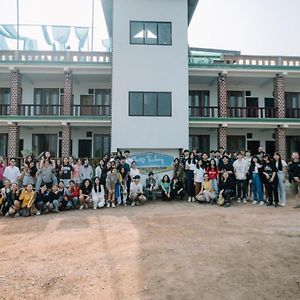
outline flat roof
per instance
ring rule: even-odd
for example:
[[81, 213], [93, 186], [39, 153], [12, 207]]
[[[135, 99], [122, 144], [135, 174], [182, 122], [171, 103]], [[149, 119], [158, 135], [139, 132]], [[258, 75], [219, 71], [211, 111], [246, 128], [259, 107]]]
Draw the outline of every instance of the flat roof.
[[[113, 0], [101, 0], [105, 18], [107, 27], [107, 30], [110, 38], [112, 35], [112, 18], [113, 4]], [[188, 2], [188, 25], [189, 25], [193, 16], [195, 10], [197, 6], [199, 0], [187, 0]]]

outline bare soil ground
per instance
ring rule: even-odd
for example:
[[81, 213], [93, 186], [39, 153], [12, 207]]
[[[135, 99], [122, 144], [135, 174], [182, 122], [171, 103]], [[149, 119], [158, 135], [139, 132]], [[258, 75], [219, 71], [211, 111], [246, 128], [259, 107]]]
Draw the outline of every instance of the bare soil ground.
[[141, 207], [124, 207], [113, 209], [74, 211], [29, 218], [0, 218], [0, 299], [134, 299], [214, 299], [300, 299], [300, 209], [293, 209], [294, 201], [290, 201], [286, 208], [263, 207], [246, 204], [236, 205], [229, 208], [209, 207], [197, 203], [179, 202], [165, 203], [159, 201], [148, 203]]

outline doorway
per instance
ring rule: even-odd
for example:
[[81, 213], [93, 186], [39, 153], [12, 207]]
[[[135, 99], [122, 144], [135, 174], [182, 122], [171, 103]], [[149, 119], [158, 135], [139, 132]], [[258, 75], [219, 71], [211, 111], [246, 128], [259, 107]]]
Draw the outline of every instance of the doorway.
[[247, 110], [246, 116], [248, 117], [257, 118], [258, 116], [258, 98], [251, 97], [247, 97], [246, 100], [246, 106]]
[[78, 157], [83, 158], [87, 157], [90, 158], [92, 157], [92, 140], [78, 140]]
[[260, 141], [250, 140], [252, 141], [247, 141], [247, 150], [249, 150], [250, 151], [252, 156], [257, 154], [258, 153], [258, 149], [260, 145]]
[[270, 155], [272, 158], [275, 152], [275, 141], [266, 141], [266, 153]]

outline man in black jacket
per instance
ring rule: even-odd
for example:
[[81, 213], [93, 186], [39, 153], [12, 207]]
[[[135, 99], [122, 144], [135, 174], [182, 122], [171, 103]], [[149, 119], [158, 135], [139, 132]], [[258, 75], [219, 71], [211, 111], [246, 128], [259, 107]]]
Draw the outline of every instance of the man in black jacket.
[[[289, 170], [289, 180], [291, 184], [292, 192], [293, 196], [296, 198], [300, 193], [300, 165], [299, 154], [298, 152], [294, 152], [292, 155], [292, 159], [291, 164], [290, 162], [288, 166]], [[295, 208], [300, 208], [300, 204], [299, 204], [294, 207]]]

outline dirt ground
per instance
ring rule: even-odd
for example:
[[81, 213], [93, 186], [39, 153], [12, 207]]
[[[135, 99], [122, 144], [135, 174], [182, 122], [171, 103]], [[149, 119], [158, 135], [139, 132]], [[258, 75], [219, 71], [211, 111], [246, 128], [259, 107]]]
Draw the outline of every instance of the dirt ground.
[[300, 209], [293, 209], [295, 202], [291, 200], [286, 208], [263, 207], [246, 204], [235, 205], [229, 208], [209, 207], [197, 203], [179, 202], [165, 203], [158, 201], [148, 203], [141, 207], [124, 207], [113, 209], [74, 211], [29, 218], [0, 218], [0, 299], [99, 299], [103, 300], [118, 299], [184, 299], [250, 299], [300, 299]]

